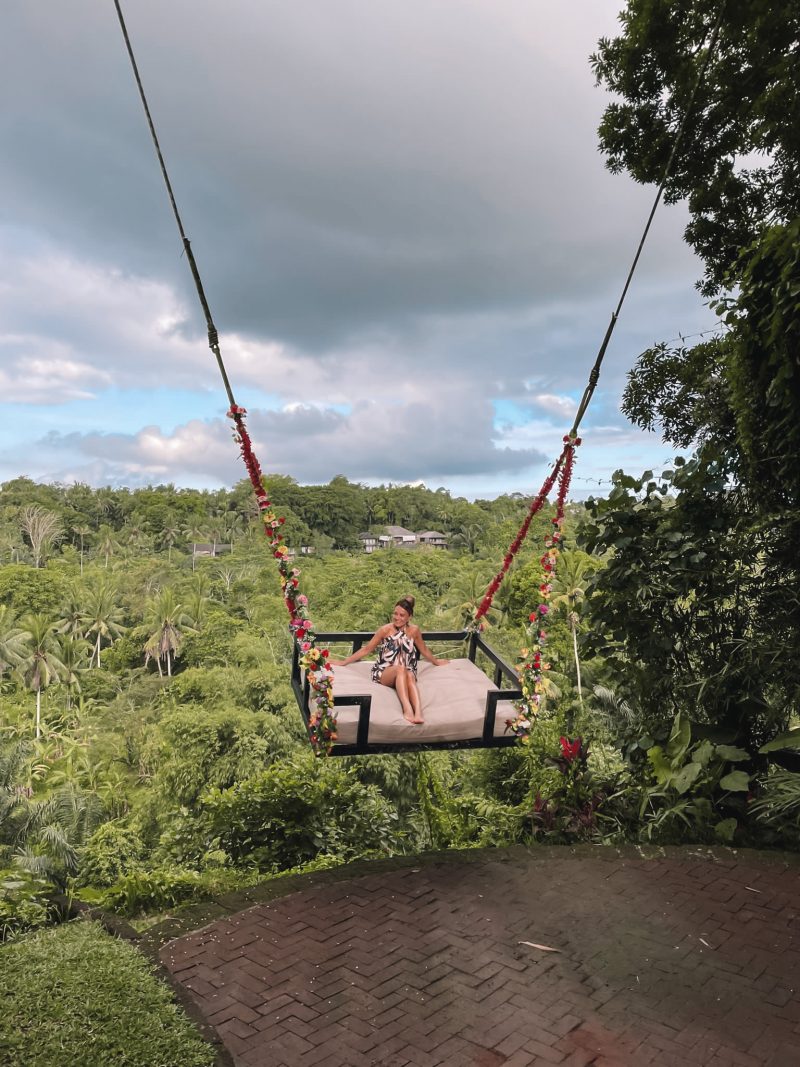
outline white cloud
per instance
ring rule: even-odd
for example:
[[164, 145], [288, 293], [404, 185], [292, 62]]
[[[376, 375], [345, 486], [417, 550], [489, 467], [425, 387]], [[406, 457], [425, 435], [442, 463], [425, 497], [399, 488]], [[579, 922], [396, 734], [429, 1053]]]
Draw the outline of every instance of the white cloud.
[[[105, 388], [110, 382], [110, 375], [86, 362], [73, 358], [68, 347], [50, 339], [25, 336], [0, 335], [0, 357], [5, 348], [14, 348], [15, 357], [6, 368], [0, 364], [0, 395], [4, 402], [29, 405], [58, 405], [74, 399], [90, 399], [96, 396], [96, 390]], [[37, 352], [35, 357], [24, 352]]]
[[[247, 424], [264, 470], [278, 470], [305, 482], [327, 481], [337, 473], [368, 482], [421, 480], [441, 484], [449, 477], [478, 474], [518, 473], [541, 465], [547, 457], [536, 448], [522, 443], [510, 449], [493, 441], [492, 408], [488, 400], [476, 398], [471, 390], [455, 388], [446, 394], [434, 394], [425, 400], [397, 401], [388, 406], [359, 399], [348, 412], [292, 403], [280, 410], [250, 410]], [[70, 465], [101, 462], [123, 480], [139, 479], [148, 474], [155, 480], [186, 480], [230, 484], [244, 476], [229, 424], [221, 420], [192, 420], [167, 433], [151, 425], [133, 434], [93, 433], [50, 434], [42, 444], [57, 452], [66, 450], [77, 459]]]
[[577, 403], [572, 397], [545, 393], [537, 393], [530, 398], [536, 406], [543, 410], [559, 417], [563, 420], [572, 419], [577, 411]]
[[[184, 218], [219, 328], [224, 356], [237, 401], [249, 409], [265, 466], [317, 481], [343, 471], [356, 479], [491, 484], [506, 477], [527, 481], [569, 423], [609, 315], [652, 194], [605, 171], [596, 150], [596, 126], [606, 100], [595, 89], [586, 58], [601, 33], [614, 33], [618, 5], [610, 0], [554, 5], [538, 0], [436, 0], [250, 2], [171, 4], [140, 0], [128, 19]], [[113, 14], [90, 0], [76, 0], [42, 22], [31, 6], [15, 5], [4, 26], [7, 80], [15, 86], [15, 106], [0, 115], [0, 320], [8, 337], [0, 349], [0, 400], [29, 405], [33, 439], [21, 444], [0, 428], [0, 459], [13, 474], [13, 448], [44, 477], [83, 472], [88, 481], [171, 478], [179, 483], [230, 482], [241, 475], [222, 420], [200, 420], [227, 406], [162, 188]], [[653, 339], [705, 326], [691, 283], [701, 270], [680, 241], [683, 208], [661, 210], [603, 372], [602, 422], [611, 424], [625, 370]], [[125, 411], [126, 434], [118, 433], [121, 404], [145, 388], [176, 395], [174, 412]], [[527, 427], [494, 429], [492, 398], [516, 400], [535, 415]]]

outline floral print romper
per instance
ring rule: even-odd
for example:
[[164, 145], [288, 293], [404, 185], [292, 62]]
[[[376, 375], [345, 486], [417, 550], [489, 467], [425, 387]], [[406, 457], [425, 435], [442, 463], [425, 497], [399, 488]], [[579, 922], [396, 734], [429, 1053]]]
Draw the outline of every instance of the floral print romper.
[[373, 666], [371, 676], [373, 681], [380, 682], [383, 671], [390, 666], [399, 664], [411, 671], [415, 678], [417, 677], [417, 666], [419, 658], [419, 652], [413, 640], [402, 628], [384, 638], [378, 647], [378, 658]]

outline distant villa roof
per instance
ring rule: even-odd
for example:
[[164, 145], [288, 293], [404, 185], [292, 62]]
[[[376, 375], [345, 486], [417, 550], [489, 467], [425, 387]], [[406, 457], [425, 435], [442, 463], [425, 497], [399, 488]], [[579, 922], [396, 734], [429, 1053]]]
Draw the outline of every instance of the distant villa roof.
[[438, 538], [445, 539], [445, 535], [440, 532], [434, 531], [425, 531], [417, 534], [417, 538]]

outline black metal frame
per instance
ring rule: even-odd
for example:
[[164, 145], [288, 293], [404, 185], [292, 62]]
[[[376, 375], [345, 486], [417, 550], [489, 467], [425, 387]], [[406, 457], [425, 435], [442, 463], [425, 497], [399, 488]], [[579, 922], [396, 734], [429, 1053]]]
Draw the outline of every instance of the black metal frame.
[[[383, 743], [379, 744], [368, 743], [372, 694], [334, 696], [334, 706], [359, 706], [356, 744], [334, 744], [331, 754], [335, 756], [373, 754], [403, 751], [474, 749], [508, 747], [516, 742], [516, 736], [494, 737], [494, 728], [498, 702], [519, 700], [522, 696], [516, 671], [475, 632], [463, 631], [430, 631], [423, 635], [426, 642], [445, 641], [449, 642], [468, 641], [467, 656], [474, 664], [479, 651], [494, 665], [493, 683], [499, 687], [505, 677], [515, 688], [490, 690], [487, 694], [482, 737], [457, 741]], [[307, 731], [309, 731], [309, 703], [310, 687], [307, 679], [303, 679], [300, 664], [300, 648], [295, 640], [293, 647], [291, 682]], [[316, 639], [319, 645], [350, 642], [352, 652], [356, 652], [374, 635], [370, 632], [316, 633]]]

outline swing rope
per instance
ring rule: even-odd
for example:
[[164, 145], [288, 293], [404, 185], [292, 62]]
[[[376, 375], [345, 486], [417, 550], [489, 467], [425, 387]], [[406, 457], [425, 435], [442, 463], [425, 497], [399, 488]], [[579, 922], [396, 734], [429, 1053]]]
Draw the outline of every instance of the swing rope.
[[580, 441], [578, 430], [591, 401], [599, 380], [601, 367], [637, 267], [655, 215], [670, 176], [700, 89], [717, 46], [727, 0], [723, 0], [708, 40], [708, 47], [695, 79], [684, 114], [680, 123], [647, 219], [616, 306], [613, 312], [593, 365], [571, 429], [564, 439], [564, 449], [534, 500], [520, 529], [509, 547], [500, 570], [490, 583], [485, 594], [470, 623], [471, 630], [480, 628], [482, 619], [490, 609], [495, 595], [499, 588], [527, 534], [533, 515], [543, 506], [569, 453], [570, 472], [574, 458], [574, 452]]
[[689, 119], [693, 112], [697, 95], [704, 80], [717, 46], [727, 0], [722, 0], [716, 21], [710, 35], [705, 55], [694, 82], [683, 118], [680, 123], [651, 208], [616, 307], [613, 312], [594, 364], [590, 372], [588, 382], [577, 411], [569, 436], [576, 436], [581, 422], [592, 398], [599, 378], [601, 366], [637, 267], [656, 212], [659, 206], [677, 154], [682, 143]]
[[246, 410], [236, 403], [221, 353], [219, 339], [190, 242], [185, 232], [133, 51], [119, 0], [114, 0], [117, 15], [167, 192], [207, 325], [209, 347], [215, 356], [229, 402], [228, 415], [234, 422], [233, 436], [238, 445], [253, 488], [264, 530], [277, 563], [285, 604], [290, 617], [290, 630], [299, 643], [302, 654], [300, 661], [309, 683], [313, 708], [309, 720], [309, 735], [316, 754], [329, 753], [336, 738], [336, 723], [332, 688], [333, 670], [327, 663], [329, 651], [318, 647], [313, 625], [309, 617], [307, 597], [299, 590], [300, 569], [294, 566], [280, 530], [285, 521], [274, 512], [264, 485], [264, 478], [245, 423]]
[[[329, 753], [337, 737], [332, 687], [333, 671], [328, 664], [328, 650], [318, 648], [312, 622], [308, 616], [307, 599], [299, 590], [299, 569], [292, 566], [289, 551], [280, 532], [284, 519], [275, 514], [264, 486], [263, 474], [245, 424], [246, 411], [236, 403], [219, 344], [219, 338], [192, 249], [184, 228], [140, 75], [119, 0], [114, 0], [117, 16], [165, 185], [206, 323], [209, 347], [215, 357], [229, 403], [228, 415], [234, 422], [234, 438], [239, 446], [256, 498], [265, 533], [277, 562], [286, 606], [290, 616], [290, 628], [303, 653], [300, 661], [312, 690], [314, 707], [309, 722], [309, 731], [313, 747], [318, 754]], [[576, 448], [581, 443], [576, 434], [596, 388], [602, 363], [685, 131], [698, 92], [716, 47], [727, 0], [723, 0], [704, 60], [693, 87], [688, 106], [681, 122], [652, 207], [617, 305], [613, 313], [593, 366], [571, 430], [564, 438], [564, 448], [539, 492], [533, 500], [523, 523], [505, 555], [501, 569], [493, 579], [470, 625], [471, 630], [479, 627], [528, 532], [532, 518], [542, 508], [557, 479], [560, 483], [555, 524], [560, 526]]]

